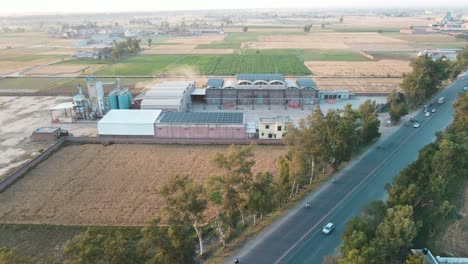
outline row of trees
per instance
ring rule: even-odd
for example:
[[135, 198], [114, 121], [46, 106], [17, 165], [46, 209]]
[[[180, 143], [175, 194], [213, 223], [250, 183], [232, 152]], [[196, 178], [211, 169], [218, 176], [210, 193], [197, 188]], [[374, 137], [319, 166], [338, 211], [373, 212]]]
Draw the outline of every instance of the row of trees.
[[330, 109], [325, 116], [318, 105], [317, 105], [312, 114], [301, 120], [298, 127], [293, 127], [289, 128], [285, 141], [288, 151], [286, 156], [279, 163], [288, 168], [283, 170], [288, 172], [288, 179], [291, 190], [290, 197], [295, 193], [303, 186], [315, 180], [319, 171], [325, 172], [326, 168], [330, 166], [333, 169], [337, 169], [342, 162], [349, 161], [352, 155], [362, 146], [372, 141], [380, 136], [379, 130], [380, 124], [378, 117], [376, 103], [370, 100], [366, 100], [357, 110], [352, 109], [351, 105], [347, 104], [343, 110], [338, 110]]
[[463, 71], [468, 67], [468, 45], [457, 55], [457, 61], [452, 62], [444, 58], [441, 58], [434, 61], [428, 56], [419, 56], [411, 61], [412, 72], [403, 75], [403, 81], [401, 85], [410, 106], [414, 106], [422, 103], [436, 93], [442, 82], [450, 78], [454, 79]]
[[400, 172], [391, 185], [386, 186], [389, 196], [387, 202], [374, 201], [366, 208], [362, 214], [349, 222], [343, 236], [343, 242], [339, 264], [377, 263], [423, 263], [420, 256], [407, 256], [409, 247], [426, 247], [429, 241], [443, 230], [447, 223], [456, 216], [457, 212], [455, 202], [461, 194], [468, 177], [468, 168], [466, 164], [466, 157], [468, 153], [468, 94], [464, 94], [457, 101], [455, 105], [456, 113], [454, 123], [447, 129], [446, 133], [437, 135], [437, 140], [421, 150], [418, 159]]
[[113, 59], [117, 60], [124, 56], [133, 55], [137, 53], [141, 50], [140, 45], [141, 39], [133, 38], [126, 38], [126, 40], [117, 42], [115, 39], [113, 43], [114, 45], [115, 46], [108, 48], [110, 47], [102, 48], [101, 53], [107, 54], [111, 54]]

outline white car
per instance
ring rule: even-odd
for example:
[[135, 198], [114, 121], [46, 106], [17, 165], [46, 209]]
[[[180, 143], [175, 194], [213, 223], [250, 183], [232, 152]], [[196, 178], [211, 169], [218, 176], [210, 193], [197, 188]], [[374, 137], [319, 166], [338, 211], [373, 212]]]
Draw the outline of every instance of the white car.
[[468, 91], [468, 86], [465, 86], [463, 89], [463, 91]]
[[435, 108], [431, 110], [432, 113], [436, 113], [437, 110]]
[[419, 128], [420, 126], [420, 124], [418, 123], [414, 123], [413, 127], [415, 128]]
[[432, 114], [430, 112], [426, 112], [425, 115], [427, 117], [428, 117]]
[[333, 223], [329, 222], [331, 223], [329, 223], [323, 227], [322, 232], [322, 233], [327, 235], [331, 233], [334, 229], [334, 227], [335, 227]]

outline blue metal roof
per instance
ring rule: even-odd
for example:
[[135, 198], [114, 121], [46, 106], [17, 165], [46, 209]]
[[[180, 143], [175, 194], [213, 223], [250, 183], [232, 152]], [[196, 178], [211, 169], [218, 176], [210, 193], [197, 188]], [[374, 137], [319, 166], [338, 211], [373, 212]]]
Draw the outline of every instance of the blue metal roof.
[[243, 113], [237, 112], [166, 112], [162, 117], [158, 123], [181, 124], [243, 124]]
[[267, 81], [278, 80], [284, 81], [284, 76], [281, 74], [238, 74], [237, 76], [237, 80], [245, 80], [254, 81], [263, 80]]
[[298, 78], [300, 79], [296, 79], [298, 80], [296, 81], [300, 88], [301, 87], [314, 87], [315, 89], [316, 85], [312, 79], [308, 78]]
[[208, 87], [213, 87], [222, 88], [224, 83], [224, 79], [216, 78], [210, 78], [212, 79], [208, 79], [207, 86]]

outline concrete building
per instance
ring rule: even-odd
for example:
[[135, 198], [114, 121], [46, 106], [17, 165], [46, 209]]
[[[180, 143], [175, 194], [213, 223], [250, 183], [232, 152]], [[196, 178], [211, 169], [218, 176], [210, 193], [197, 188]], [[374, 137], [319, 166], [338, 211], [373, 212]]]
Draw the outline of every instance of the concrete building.
[[314, 82], [309, 78], [303, 78], [295, 80], [286, 80], [282, 74], [237, 74], [236, 80], [212, 79], [208, 79], [205, 97], [205, 104], [211, 104], [218, 105], [224, 108], [231, 108], [240, 105], [254, 105], [259, 104], [263, 105], [280, 104], [287, 105], [288, 107], [297, 108], [314, 103], [317, 98], [317, 88]]
[[203, 139], [243, 139], [247, 138], [243, 113], [237, 112], [168, 112], [162, 114], [155, 123], [155, 138], [167, 138], [186, 139], [190, 138]]
[[159, 109], [164, 111], [181, 112], [190, 111], [192, 102], [191, 99], [191, 94], [195, 88], [195, 82], [183, 81], [173, 81], [171, 82], [165, 82], [154, 85], [149, 91], [147, 91], [141, 103], [141, 109]]
[[439, 59], [443, 57], [447, 58], [449, 60], [457, 60], [457, 55], [463, 50], [461, 49], [428, 49], [417, 53], [418, 56], [422, 56], [426, 55], [430, 57], [431, 59], [435, 60]]
[[259, 127], [259, 139], [282, 139], [287, 132], [287, 127], [292, 124], [292, 119], [288, 116], [276, 116], [278, 117], [270, 118], [260, 118]]
[[352, 94], [347, 90], [336, 90], [332, 91], [320, 91], [318, 92], [318, 96], [320, 100], [337, 100], [341, 99], [348, 100]]
[[31, 141], [36, 142], [49, 142], [57, 140], [60, 136], [61, 129], [57, 127], [40, 127], [33, 131], [31, 138]]
[[111, 110], [97, 123], [99, 136], [149, 136], [154, 137], [155, 132], [154, 129], [154, 124], [162, 111], [160, 110], [126, 110], [121, 109], [117, 110]]

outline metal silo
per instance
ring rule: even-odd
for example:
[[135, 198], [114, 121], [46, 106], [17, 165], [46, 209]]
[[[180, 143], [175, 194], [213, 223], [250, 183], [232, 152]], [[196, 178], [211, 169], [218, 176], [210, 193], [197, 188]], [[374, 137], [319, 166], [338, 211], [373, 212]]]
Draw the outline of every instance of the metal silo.
[[118, 101], [119, 109], [130, 109], [130, 103], [131, 99], [129, 99], [129, 95], [128, 91], [124, 91], [118, 95]]
[[109, 92], [108, 99], [109, 108], [110, 110], [115, 109], [119, 109], [118, 96], [113, 90], [110, 94]]

